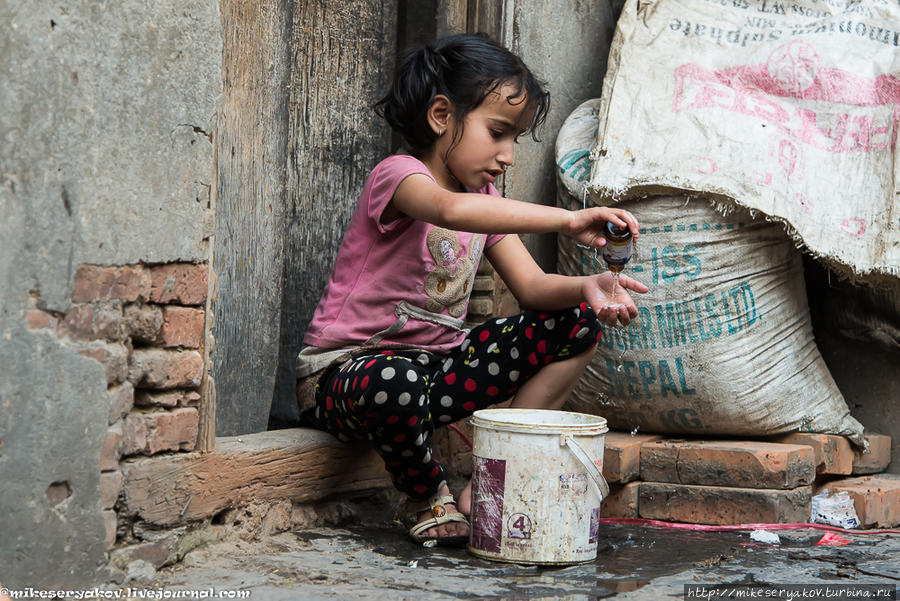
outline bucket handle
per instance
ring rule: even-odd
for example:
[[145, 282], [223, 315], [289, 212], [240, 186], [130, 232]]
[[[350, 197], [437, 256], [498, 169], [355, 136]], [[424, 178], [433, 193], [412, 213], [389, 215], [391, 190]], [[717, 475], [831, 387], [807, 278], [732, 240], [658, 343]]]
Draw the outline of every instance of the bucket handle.
[[588, 454], [580, 444], [576, 442], [574, 438], [563, 434], [560, 438], [560, 446], [568, 446], [573, 454], [583, 466], [598, 488], [601, 494], [601, 501], [607, 498], [609, 494], [609, 486], [600, 471], [590, 458]]

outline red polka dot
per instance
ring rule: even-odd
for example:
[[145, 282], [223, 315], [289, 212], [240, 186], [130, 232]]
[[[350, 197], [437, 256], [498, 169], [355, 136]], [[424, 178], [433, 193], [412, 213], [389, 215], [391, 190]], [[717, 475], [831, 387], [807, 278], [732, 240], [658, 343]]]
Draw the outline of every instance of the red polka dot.
[[360, 386], [361, 390], [365, 390], [367, 388], [369, 381], [369, 376], [367, 375], [365, 376], [364, 376], [360, 384]]
[[456, 379], [456, 374], [452, 372], [451, 372], [444, 377], [445, 381], [448, 385], [451, 385], [455, 383]]
[[334, 407], [334, 403], [332, 397], [328, 396], [327, 396], [325, 401], [326, 409], [326, 410], [331, 411]]
[[406, 440], [406, 435], [402, 433], [397, 435], [392, 440], [396, 443], [400, 443]]
[[383, 355], [393, 355], [394, 353], [394, 352], [389, 350], [385, 350], [380, 353]]
[[490, 336], [490, 332], [487, 330], [485, 330], [481, 332], [479, 336], [479, 340], [482, 342], [486, 341]]
[[543, 312], [538, 315], [538, 317], [541, 319], [546, 319], [548, 316], [549, 318], [549, 313]]
[[439, 473], [440, 469], [438, 465], [436, 465], [429, 474], [429, 477], [433, 478], [437, 476]]
[[417, 477], [421, 474], [420, 470], [414, 469], [415, 468], [410, 468], [406, 471], [410, 477]]
[[465, 381], [464, 385], [465, 389], [469, 392], [473, 392], [476, 390], [477, 386], [476, 382], [472, 379], [470, 378]]
[[544, 363], [545, 365], [550, 363], [553, 359], [553, 355], [549, 355], [544, 358]]
[[397, 415], [391, 415], [385, 420], [387, 424], [394, 424], [398, 422], [399, 420], [399, 416]]
[[354, 378], [351, 386], [352, 390], [355, 390], [358, 382], [358, 376]]
[[573, 328], [569, 335], [569, 339], [575, 338], [577, 334], [580, 330], [582, 326], [578, 324], [576, 324]]
[[469, 401], [463, 404], [463, 409], [467, 411], [471, 411], [475, 409], [477, 405], [473, 402]]
[[412, 488], [416, 493], [423, 494], [427, 491], [427, 487], [424, 485], [416, 485]]
[[408, 426], [412, 427], [416, 425], [418, 422], [418, 417], [414, 415], [415, 416], [410, 417], [408, 421]]
[[595, 339], [598, 343], [602, 337], [602, 331], [598, 330]]
[[542, 354], [546, 353], [546, 341], [542, 340], [538, 342], [537, 347], [538, 352], [542, 353]]
[[587, 304], [586, 302], [582, 302], [579, 306], [579, 309], [583, 312], [587, 310]]
[[495, 386], [489, 386], [486, 391], [489, 396], [497, 396], [499, 393], [499, 389]]
[[376, 359], [373, 359], [371, 360], [365, 364], [364, 368], [370, 368], [376, 361]]
[[528, 360], [531, 365], [538, 365], [538, 360], [535, 353], [529, 353]]
[[530, 327], [526, 327], [525, 334], [528, 339], [532, 339], [533, 337], [533, 328], [529, 326]]
[[345, 427], [343, 423], [340, 419], [336, 419], [336, 423], [338, 427], [342, 430], [346, 428]]

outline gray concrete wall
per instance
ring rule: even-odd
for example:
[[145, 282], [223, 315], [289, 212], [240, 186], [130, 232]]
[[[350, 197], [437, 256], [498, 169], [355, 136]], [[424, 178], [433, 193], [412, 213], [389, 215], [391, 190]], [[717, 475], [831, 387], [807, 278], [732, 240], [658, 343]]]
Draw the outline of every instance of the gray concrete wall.
[[[100, 2], [85, 0], [67, 2], [0, 0], [0, 143], [0, 423], [0, 564], [5, 587], [83, 585], [98, 582], [97, 568], [104, 563], [104, 529], [99, 498], [99, 452], [105, 436], [108, 405], [104, 372], [99, 363], [76, 354], [47, 331], [29, 331], [23, 321], [30, 293], [46, 311], [67, 311], [75, 270], [82, 263], [117, 264], [208, 260], [213, 160], [210, 138], [221, 84], [221, 28], [217, 2], [200, 0]], [[68, 486], [69, 498], [53, 507], [46, 491], [55, 482]]]
[[[551, 95], [551, 107], [541, 134], [539, 144], [524, 140], [516, 150], [515, 164], [506, 172], [504, 194], [512, 198], [548, 205], [556, 205], [556, 173], [554, 151], [556, 136], [562, 124], [574, 108], [586, 100], [600, 96], [607, 63], [607, 57], [621, 3], [602, 0], [545, 1], [541, 0], [509, 0], [505, 4], [502, 42], [522, 57], [533, 73], [546, 82]], [[530, 252], [546, 271], [556, 271], [556, 234], [523, 236]]]

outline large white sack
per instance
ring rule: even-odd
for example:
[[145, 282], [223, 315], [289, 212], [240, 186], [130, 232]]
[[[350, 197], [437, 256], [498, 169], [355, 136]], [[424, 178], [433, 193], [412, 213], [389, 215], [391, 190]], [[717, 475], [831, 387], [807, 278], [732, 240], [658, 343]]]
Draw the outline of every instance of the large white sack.
[[[793, 431], [822, 432], [848, 436], [862, 445], [862, 425], [853, 418], [818, 350], [811, 328], [800, 255], [780, 224], [753, 218], [742, 208], [723, 216], [707, 199], [681, 196], [656, 196], [619, 203], [636, 215], [642, 226], [634, 257], [624, 271], [651, 287], [647, 295], [635, 295], [640, 315], [628, 328], [606, 328], [594, 359], [576, 387], [568, 405], [569, 409], [605, 416], [612, 428], [684, 434], [720, 434], [761, 436]], [[596, 130], [598, 100], [584, 102], [566, 120], [557, 139], [558, 203], [565, 208], [578, 209], [584, 201], [584, 186], [590, 166], [589, 150]], [[576, 276], [606, 269], [595, 262], [593, 250], [584, 249], [564, 236], [559, 241], [559, 272]]]
[[896, 152], [900, 115], [900, 2], [889, 0], [628, 0], [618, 21], [602, 95], [603, 104], [590, 186], [601, 204], [651, 193], [681, 193], [695, 191], [756, 209], [787, 224], [796, 241], [841, 273], [873, 280], [900, 273], [900, 172]]

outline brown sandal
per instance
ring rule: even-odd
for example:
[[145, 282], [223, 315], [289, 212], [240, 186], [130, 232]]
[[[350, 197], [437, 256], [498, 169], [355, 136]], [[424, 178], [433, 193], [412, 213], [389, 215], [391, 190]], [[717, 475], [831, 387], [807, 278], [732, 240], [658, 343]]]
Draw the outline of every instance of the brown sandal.
[[[458, 545], [467, 544], [470, 535], [434, 536], [427, 536], [422, 534], [425, 530], [444, 524], [455, 522], [463, 523], [469, 526], [469, 521], [463, 514], [457, 511], [448, 511], [445, 505], [451, 503], [455, 505], [456, 501], [452, 495], [442, 495], [436, 494], [427, 500], [424, 504], [406, 507], [398, 512], [397, 522], [403, 527], [408, 529], [409, 536], [418, 543], [434, 540], [439, 545]], [[431, 511], [432, 517], [417, 522], [418, 514], [427, 510]]]

